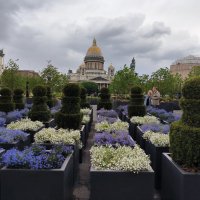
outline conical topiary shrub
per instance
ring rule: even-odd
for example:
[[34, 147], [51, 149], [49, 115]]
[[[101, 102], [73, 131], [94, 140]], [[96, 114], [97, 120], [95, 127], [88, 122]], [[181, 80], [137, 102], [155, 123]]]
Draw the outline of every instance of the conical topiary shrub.
[[10, 89], [8, 88], [2, 88], [0, 91], [0, 111], [2, 112], [6, 112], [6, 113], [14, 110], [14, 104], [12, 100], [12, 93]]
[[28, 115], [33, 121], [38, 120], [42, 122], [46, 122], [49, 121], [51, 114], [46, 103], [47, 99], [46, 94], [46, 88], [44, 86], [40, 86], [40, 85], [34, 88], [32, 92], [34, 96], [33, 97], [33, 105]]
[[193, 168], [200, 170], [200, 77], [196, 77], [186, 81], [182, 89], [182, 93], [183, 97], [180, 102], [181, 108], [182, 106], [183, 114], [181, 120], [177, 122], [172, 123], [170, 131], [170, 151], [172, 155], [173, 160], [184, 167]]
[[24, 102], [24, 96], [23, 95], [24, 91], [21, 89], [16, 89], [14, 90], [13, 101], [15, 105], [15, 109], [20, 109], [18, 110], [24, 109], [24, 105], [25, 107]]
[[80, 96], [81, 100], [80, 104], [81, 108], [90, 108], [90, 104], [88, 103], [86, 98], [87, 92], [87, 90], [85, 88], [81, 87], [81, 91]]
[[131, 89], [131, 97], [130, 102], [128, 106], [128, 115], [130, 119], [133, 116], [144, 116], [146, 113], [146, 107], [144, 105], [144, 95], [142, 93], [142, 89], [140, 87], [136, 86]]
[[47, 98], [47, 104], [49, 107], [50, 108], [54, 107], [53, 106], [53, 97], [51, 89], [48, 85], [46, 88], [47, 92], [46, 94]]
[[108, 88], [102, 88], [100, 92], [100, 100], [97, 106], [97, 108], [98, 110], [102, 108], [107, 109], [107, 110], [112, 109], [112, 103], [110, 99], [110, 95], [111, 96]]
[[82, 118], [82, 114], [80, 112], [80, 89], [79, 85], [73, 83], [69, 83], [64, 87], [63, 92], [64, 95], [62, 99], [62, 106], [61, 110], [57, 113], [55, 115], [55, 121], [58, 127], [59, 128], [78, 129], [80, 128]]

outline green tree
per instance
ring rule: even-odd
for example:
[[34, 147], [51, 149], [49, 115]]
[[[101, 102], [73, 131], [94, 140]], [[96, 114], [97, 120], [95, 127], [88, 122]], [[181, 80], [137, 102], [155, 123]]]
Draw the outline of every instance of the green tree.
[[140, 84], [140, 82], [139, 78], [133, 69], [130, 68], [126, 66], [123, 66], [125, 67], [121, 70], [117, 71], [109, 87], [111, 93], [118, 95], [118, 96], [123, 95], [129, 94], [132, 87]]
[[196, 76], [200, 76], [200, 66], [193, 66], [191, 71], [188, 76], [190, 78]]
[[86, 82], [82, 82], [81, 85], [83, 87], [87, 90], [87, 94], [90, 95], [96, 93], [98, 93], [98, 85], [96, 83], [87, 81]]
[[50, 88], [51, 86], [52, 92], [61, 92], [63, 87], [65, 86], [68, 81], [67, 75], [65, 74], [60, 73], [57, 69], [57, 68], [50, 64], [48, 64], [47, 67], [42, 70], [41, 75], [42, 78], [45, 83], [46, 81], [46, 83]]

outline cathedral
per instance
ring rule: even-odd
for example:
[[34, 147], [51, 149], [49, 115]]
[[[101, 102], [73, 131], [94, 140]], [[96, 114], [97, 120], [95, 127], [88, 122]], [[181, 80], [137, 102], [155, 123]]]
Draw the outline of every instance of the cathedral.
[[97, 45], [96, 39], [94, 39], [93, 42], [92, 46], [88, 49], [86, 55], [84, 59], [84, 63], [80, 65], [75, 74], [74, 72], [73, 74], [72, 70], [69, 70], [68, 73], [69, 81], [72, 82], [78, 82], [89, 81], [94, 82], [98, 84], [98, 88], [100, 89], [103, 87], [108, 87], [111, 81], [114, 76], [115, 69], [112, 65], [112, 64], [108, 67], [108, 71], [104, 70], [104, 57], [103, 57], [101, 49]]

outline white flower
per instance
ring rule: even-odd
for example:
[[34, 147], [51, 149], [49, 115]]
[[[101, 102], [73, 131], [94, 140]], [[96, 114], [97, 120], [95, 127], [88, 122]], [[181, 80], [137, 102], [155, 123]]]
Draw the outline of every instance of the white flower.
[[85, 124], [87, 124], [90, 120], [90, 116], [88, 115], [83, 115], [82, 123]]
[[95, 124], [95, 129], [100, 132], [102, 131], [106, 131], [110, 132], [111, 131], [122, 130], [127, 131], [129, 127], [129, 124], [127, 122], [123, 122], [119, 120], [120, 121], [117, 121], [112, 124], [110, 124], [106, 121], [104, 121], [100, 123]]
[[111, 146], [106, 147], [104, 146], [93, 146], [90, 151], [91, 157], [91, 163], [93, 168], [97, 170], [112, 170], [129, 171], [136, 172], [148, 170], [151, 170], [150, 161], [149, 156], [145, 154], [145, 152], [137, 145], [133, 148], [124, 146], [120, 146], [117, 148], [115, 148]]
[[19, 120], [21, 121], [12, 122], [9, 124], [7, 126], [8, 129], [18, 130], [22, 130], [24, 131], [29, 130], [36, 131], [42, 127], [44, 126], [42, 122], [38, 121], [31, 121], [31, 119], [27, 118], [23, 119]]
[[77, 130], [59, 129], [57, 130], [53, 128], [45, 128], [35, 134], [34, 139], [35, 139], [35, 143], [44, 143], [49, 142], [52, 144], [78, 144], [81, 149], [81, 139], [80, 132], [81, 131]]
[[92, 111], [92, 110], [88, 108], [83, 108], [85, 109], [81, 109], [80, 112], [84, 114], [82, 115], [90, 115]]
[[159, 119], [158, 119], [154, 116], [149, 116], [147, 115], [143, 117], [138, 116], [134, 116], [129, 120], [133, 123], [140, 124], [154, 124], [152, 123], [156, 124], [159, 124], [160, 123]]
[[170, 145], [169, 138], [169, 134], [155, 133], [153, 133], [149, 139], [149, 141], [157, 147], [169, 147]]

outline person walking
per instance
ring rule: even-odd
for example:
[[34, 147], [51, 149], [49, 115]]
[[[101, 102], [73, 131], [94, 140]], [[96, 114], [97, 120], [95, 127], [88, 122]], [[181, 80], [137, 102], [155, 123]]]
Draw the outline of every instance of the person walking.
[[152, 90], [151, 103], [153, 106], [157, 106], [160, 105], [160, 92], [156, 89], [158, 88], [154, 86]]
[[146, 96], [145, 101], [145, 106], [150, 106], [151, 104], [151, 98], [153, 93], [152, 90], [149, 90]]

